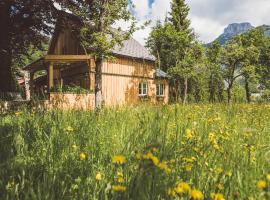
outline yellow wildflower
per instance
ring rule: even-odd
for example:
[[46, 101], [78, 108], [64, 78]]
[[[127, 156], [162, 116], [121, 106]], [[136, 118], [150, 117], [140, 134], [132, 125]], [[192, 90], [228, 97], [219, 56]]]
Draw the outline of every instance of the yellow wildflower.
[[23, 114], [23, 112], [16, 112], [15, 114], [17, 117]]
[[257, 187], [260, 189], [264, 189], [268, 186], [267, 185], [266, 181], [260, 180], [259, 182], [258, 180]]
[[219, 174], [223, 173], [223, 169], [219, 167], [218, 169], [217, 167], [217, 173]]
[[117, 176], [119, 177], [123, 177], [123, 173], [121, 172], [117, 172]]
[[117, 155], [112, 158], [112, 163], [116, 164], [120, 164], [120, 165], [125, 163], [126, 160], [124, 156], [120, 155]]
[[224, 196], [222, 195], [224, 194], [218, 193], [211, 193], [210, 195], [212, 200], [225, 200]]
[[215, 136], [214, 133], [209, 133], [208, 135], [208, 139], [211, 143], [212, 142], [215, 140]]
[[184, 193], [188, 193], [192, 190], [191, 189], [188, 183], [183, 182], [179, 182], [181, 183], [178, 183], [175, 189], [175, 191], [179, 194]]
[[228, 172], [224, 175], [231, 177], [232, 176], [232, 172], [230, 171]]
[[220, 190], [224, 190], [224, 185], [220, 183], [217, 185], [218, 190], [219, 189]]
[[146, 159], [151, 159], [153, 156], [154, 155], [150, 152], [146, 153], [148, 154], [143, 155], [143, 158]]
[[82, 152], [83, 153], [80, 153], [79, 157], [81, 161], [85, 160], [86, 158], [86, 154]]
[[190, 192], [190, 198], [193, 200], [200, 200], [204, 199], [203, 193], [201, 191], [194, 189]]
[[126, 187], [125, 186], [117, 185], [112, 185], [112, 190], [121, 192], [126, 191]]
[[188, 172], [192, 171], [193, 165], [190, 163], [185, 166], [185, 170]]
[[124, 182], [124, 178], [122, 177], [118, 177], [117, 182], [119, 183], [123, 183]]
[[161, 170], [163, 170], [168, 173], [172, 172], [171, 171], [171, 169], [169, 169], [168, 165], [166, 163], [162, 162], [163, 163], [159, 163], [158, 166]]
[[193, 137], [193, 133], [191, 129], [186, 129], [186, 138], [188, 139], [192, 139]]
[[270, 183], [270, 174], [268, 174], [267, 176], [266, 174], [266, 178]]
[[150, 159], [152, 160], [153, 164], [157, 166], [159, 164], [159, 160], [156, 156], [152, 156]]
[[101, 173], [97, 173], [95, 178], [96, 178], [97, 181], [101, 181], [102, 179], [102, 174]]
[[70, 126], [66, 127], [64, 130], [67, 132], [73, 132], [75, 130]]
[[170, 196], [175, 197], [176, 195], [176, 193], [174, 189], [170, 188], [167, 190], [167, 194]]
[[76, 144], [73, 144], [72, 147], [75, 151], [77, 148]]

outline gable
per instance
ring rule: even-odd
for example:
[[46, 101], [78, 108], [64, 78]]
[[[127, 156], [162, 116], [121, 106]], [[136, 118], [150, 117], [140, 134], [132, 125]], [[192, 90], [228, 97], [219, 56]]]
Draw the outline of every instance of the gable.
[[[48, 55], [85, 55], [85, 52], [81, 46], [78, 37], [79, 32], [80, 22], [75, 21], [74, 17], [70, 17], [64, 25], [62, 23], [58, 22], [55, 29], [55, 32], [52, 38], [48, 53]], [[130, 39], [123, 41], [122, 46], [117, 46], [111, 51], [116, 57], [121, 56], [150, 61], [155, 61], [155, 57], [151, 55], [149, 51], [146, 48], [133, 38], [131, 37]]]
[[51, 41], [50, 47], [49, 48], [48, 55], [85, 55], [85, 54], [80, 44], [78, 39], [76, 38], [76, 34], [70, 29], [69, 28], [61, 29], [61, 31], [58, 27], [58, 31], [56, 28], [56, 30]]

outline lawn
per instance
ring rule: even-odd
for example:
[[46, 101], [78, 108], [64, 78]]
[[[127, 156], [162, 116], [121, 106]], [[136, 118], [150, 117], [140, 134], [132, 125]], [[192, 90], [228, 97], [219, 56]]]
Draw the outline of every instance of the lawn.
[[208, 105], [171, 105], [162, 107], [144, 106], [133, 108], [105, 109], [98, 115], [92, 112], [80, 111], [31, 111], [24, 109], [0, 117], [0, 199], [20, 200], [39, 199], [45, 200], [74, 199], [136, 199], [140, 200], [149, 199], [212, 199], [216, 200], [229, 199], [269, 199], [268, 189], [270, 189], [270, 105], [266, 104]]

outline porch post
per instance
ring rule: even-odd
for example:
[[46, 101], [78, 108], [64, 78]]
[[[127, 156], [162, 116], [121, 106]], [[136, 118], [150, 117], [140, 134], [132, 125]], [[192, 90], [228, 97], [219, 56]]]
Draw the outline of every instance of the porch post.
[[53, 66], [53, 62], [50, 62], [49, 66], [48, 75], [48, 88], [49, 92], [50, 90], [54, 85], [54, 74], [53, 70], [54, 72]]
[[90, 59], [87, 61], [88, 65], [88, 75], [89, 77], [88, 76], [89, 80], [89, 92], [91, 89], [91, 59]]
[[[30, 72], [29, 89], [30, 87], [30, 98], [32, 98], [34, 93], [33, 89], [34, 90], [33, 84], [34, 86], [33, 80], [34, 82], [34, 72]], [[26, 97], [27, 101], [29, 97], [28, 98], [26, 94]], [[27, 90], [27, 88], [25, 89]], [[27, 93], [27, 91], [25, 92]]]

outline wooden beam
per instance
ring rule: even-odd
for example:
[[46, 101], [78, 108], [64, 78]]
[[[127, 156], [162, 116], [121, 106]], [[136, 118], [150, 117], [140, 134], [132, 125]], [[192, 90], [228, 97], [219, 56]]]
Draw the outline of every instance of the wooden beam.
[[32, 72], [30, 72], [29, 88], [30, 90], [30, 98], [32, 98], [34, 94], [34, 73]]
[[49, 78], [48, 83], [49, 89], [48, 87], [49, 91], [54, 85], [54, 78], [53, 67], [53, 63], [51, 62], [49, 66], [48, 73], [48, 80]]
[[88, 72], [89, 86], [89, 90], [91, 90], [91, 60], [88, 60], [87, 65], [88, 63]]
[[58, 62], [71, 62], [82, 61], [86, 61], [94, 57], [87, 55], [46, 55], [45, 57], [45, 61]]

